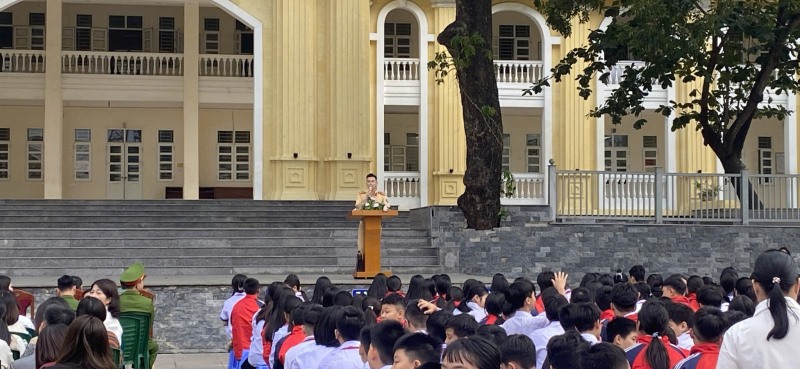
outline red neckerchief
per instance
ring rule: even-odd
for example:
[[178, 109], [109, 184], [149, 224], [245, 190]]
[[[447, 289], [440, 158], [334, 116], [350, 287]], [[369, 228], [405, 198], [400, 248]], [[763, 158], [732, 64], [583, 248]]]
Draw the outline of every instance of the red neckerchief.
[[[637, 342], [642, 344], [646, 346], [649, 345], [654, 337], [650, 335], [644, 334], [640, 334], [637, 338]], [[671, 344], [668, 337], [664, 336], [659, 336], [658, 339], [666, 346], [664, 347], [669, 347]]]

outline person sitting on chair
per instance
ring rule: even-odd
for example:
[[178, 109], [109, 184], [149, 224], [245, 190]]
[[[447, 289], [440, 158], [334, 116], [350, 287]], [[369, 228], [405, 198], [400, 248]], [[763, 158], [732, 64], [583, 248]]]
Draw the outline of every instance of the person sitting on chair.
[[77, 289], [73, 277], [66, 275], [64, 275], [57, 280], [57, 289], [56, 293], [58, 297], [60, 297], [66, 301], [73, 310], [76, 310], [79, 303], [75, 296], [75, 295]]
[[152, 330], [154, 318], [154, 305], [153, 300], [142, 295], [140, 291], [144, 289], [144, 280], [146, 276], [145, 272], [144, 265], [140, 263], [135, 263], [127, 268], [120, 276], [120, 283], [124, 291], [120, 296], [120, 312], [123, 314], [129, 312], [145, 313], [150, 315], [150, 337], [148, 341], [148, 348], [150, 363], [150, 368], [152, 369], [155, 361], [158, 350], [158, 346], [152, 336]]

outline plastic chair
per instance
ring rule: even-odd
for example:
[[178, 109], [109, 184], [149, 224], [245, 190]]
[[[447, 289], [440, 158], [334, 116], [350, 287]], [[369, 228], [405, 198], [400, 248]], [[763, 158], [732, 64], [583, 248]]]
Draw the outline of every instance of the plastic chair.
[[24, 340], [26, 344], [30, 342], [33, 336], [27, 333], [15, 332], [10, 332], [11, 335], [15, 335], [23, 339]]
[[124, 364], [121, 360], [121, 350], [112, 348], [112, 354], [113, 360], [117, 367], [120, 368], [124, 368]]
[[123, 336], [120, 343], [122, 347], [123, 365], [131, 364], [133, 369], [149, 369], [150, 362], [148, 348], [149, 331], [151, 316], [146, 313], [130, 312], [120, 314], [119, 319], [120, 323], [123, 329]]
[[28, 315], [27, 312], [28, 307], [30, 307], [30, 317], [35, 317], [35, 300], [34, 295], [30, 293], [23, 290], [15, 289], [13, 292], [17, 300], [18, 310], [19, 308], [20, 315]]
[[19, 359], [21, 355], [20, 351], [15, 350], [11, 350], [12, 354], [12, 357], [14, 361], [18, 360]]

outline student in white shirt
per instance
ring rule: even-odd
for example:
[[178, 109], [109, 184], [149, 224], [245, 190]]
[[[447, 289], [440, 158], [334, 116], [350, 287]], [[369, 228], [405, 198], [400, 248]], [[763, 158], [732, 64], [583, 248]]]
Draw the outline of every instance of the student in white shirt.
[[370, 345], [367, 354], [367, 362], [370, 369], [390, 369], [394, 361], [393, 350], [395, 345], [399, 339], [407, 333], [401, 324], [395, 321], [384, 321], [370, 328]]
[[248, 277], [242, 274], [238, 274], [233, 277], [231, 282], [232, 294], [224, 303], [220, 315], [220, 320], [223, 322], [228, 339], [232, 339], [232, 334], [230, 322], [230, 318], [231, 312], [235, 304], [242, 299], [246, 295], [244, 291], [244, 283], [247, 278]]
[[405, 319], [409, 331], [417, 333], [426, 333], [427, 335], [426, 325], [429, 315], [425, 314], [420, 308], [419, 305], [420, 299], [415, 299], [408, 302], [405, 311]]
[[478, 282], [478, 284], [474, 284], [464, 291], [464, 298], [461, 304], [453, 311], [455, 316], [457, 312], [471, 315], [478, 323], [486, 317], [485, 304], [489, 293], [486, 288], [482, 283]]
[[445, 344], [449, 345], [459, 339], [475, 335], [480, 325], [475, 321], [473, 317], [467, 314], [463, 314], [450, 318], [445, 325]]
[[533, 369], [536, 364], [536, 351], [533, 342], [528, 336], [522, 335], [513, 335], [506, 338], [499, 347], [501, 355], [501, 361], [503, 369]]
[[[555, 336], [545, 344], [546, 352], [546, 358], [550, 365], [549, 369], [571, 369], [578, 368], [578, 361], [580, 353], [590, 349], [590, 344], [584, 340], [576, 330], [571, 330], [560, 335]], [[537, 362], [539, 359], [538, 346], [536, 346], [537, 350]]]
[[304, 353], [298, 355], [297, 357], [288, 369], [317, 369], [325, 357], [341, 345], [336, 337], [336, 323], [342, 315], [342, 306], [330, 306], [325, 309], [319, 319], [314, 329], [314, 340], [315, 344], [307, 349]]
[[762, 253], [756, 260], [753, 272], [753, 286], [758, 302], [754, 316], [733, 326], [725, 333], [717, 365], [717, 369], [728, 369], [789, 368], [796, 367], [800, 361], [800, 305], [796, 302], [800, 285], [798, 281], [798, 266], [793, 257], [781, 251], [772, 250]]
[[551, 338], [566, 333], [559, 320], [559, 312], [563, 306], [568, 304], [567, 300], [564, 296], [557, 294], [543, 296], [543, 300], [545, 307], [545, 314], [549, 322], [548, 325], [535, 331], [529, 335], [533, 342], [536, 349], [536, 369], [542, 369], [547, 353], [547, 345]]
[[537, 329], [544, 327], [548, 321], [535, 320], [531, 312], [535, 307], [535, 301], [534, 287], [533, 283], [527, 280], [521, 280], [511, 284], [506, 294], [506, 299], [514, 313], [509, 317], [505, 321], [501, 326], [505, 329], [508, 335], [519, 334], [523, 334], [528, 335]]
[[444, 351], [441, 366], [442, 369], [474, 369], [499, 368], [502, 363], [499, 349], [492, 343], [484, 338], [476, 337], [456, 341]]
[[675, 334], [678, 340], [678, 347], [690, 351], [694, 344], [691, 334], [691, 329], [694, 325], [694, 312], [688, 306], [681, 304], [668, 302], [666, 304], [666, 308], [669, 315], [669, 325]]
[[402, 337], [395, 343], [393, 356], [394, 358], [392, 369], [415, 369], [427, 363], [439, 363], [442, 353], [441, 342], [435, 338], [423, 333], [412, 333]]
[[[569, 309], [569, 316], [576, 329], [586, 341], [592, 345], [599, 343], [602, 326], [600, 320], [601, 312], [595, 303], [587, 302], [583, 303], [566, 305], [568, 306], [573, 305]], [[563, 327], [563, 319], [560, 318]], [[564, 308], [560, 309], [563, 313]]]
[[338, 347], [325, 357], [319, 365], [317, 369], [363, 369], [363, 362], [359, 354], [360, 342], [359, 338], [360, 332], [365, 324], [364, 317], [364, 313], [360, 310], [353, 306], [345, 306], [341, 310], [335, 323], [335, 337], [339, 343]]

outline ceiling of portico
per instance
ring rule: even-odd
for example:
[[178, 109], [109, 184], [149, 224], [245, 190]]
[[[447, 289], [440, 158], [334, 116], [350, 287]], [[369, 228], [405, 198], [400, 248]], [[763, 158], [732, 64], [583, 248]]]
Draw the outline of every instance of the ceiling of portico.
[[[186, 2], [186, 0], [125, 0], [124, 2], [116, 0], [63, 0], [64, 3], [71, 4], [93, 4], [116, 5], [137, 5], [160, 6], [183, 6]], [[210, 0], [198, 0], [200, 6], [207, 7], [212, 7], [216, 5]], [[36, 2], [43, 3], [47, 0], [24, 0], [27, 2]]]

